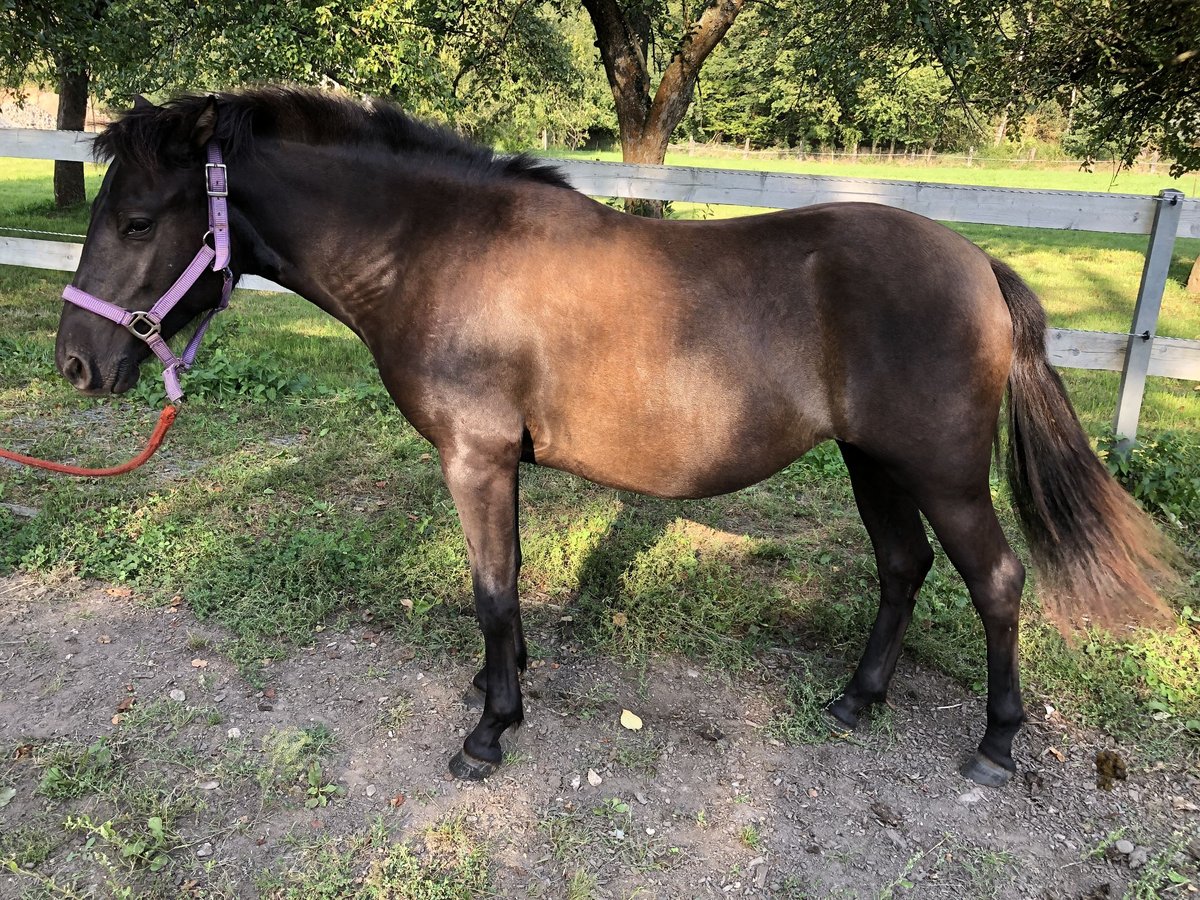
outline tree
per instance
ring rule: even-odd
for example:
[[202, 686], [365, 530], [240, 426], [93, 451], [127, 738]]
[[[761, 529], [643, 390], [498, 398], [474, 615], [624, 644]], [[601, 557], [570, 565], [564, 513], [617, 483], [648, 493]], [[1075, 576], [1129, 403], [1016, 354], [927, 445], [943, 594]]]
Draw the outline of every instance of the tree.
[[1174, 160], [1172, 175], [1200, 168], [1200, 5], [1191, 0], [928, 0], [881, 4], [874, 0], [797, 0], [800, 19], [808, 25], [809, 48], [817, 64], [844, 65], [846, 60], [865, 60], [877, 49], [910, 53], [919, 64], [934, 66], [951, 79], [958, 102], [985, 114], [1011, 113], [1012, 122], [1046, 99], [1057, 99], [1064, 108], [1071, 107], [1078, 149], [1092, 159], [1109, 154], [1129, 166], [1147, 145], [1155, 146]]
[[[554, 11], [526, 0], [465, 0], [450, 5], [442, 0], [294, 0], [286, 3], [197, 3], [191, 0], [0, 0], [0, 83], [18, 91], [29, 83], [54, 81], [60, 88], [59, 128], [81, 130], [89, 91], [103, 103], [126, 106], [135, 94], [165, 96], [183, 90], [225, 89], [255, 82], [276, 81], [332, 87], [395, 100], [417, 115], [450, 123], [484, 141], [530, 145], [541, 128], [578, 132], [592, 105], [579, 102], [585, 86], [577, 49], [568, 40]], [[58, 163], [55, 170], [73, 170], [71, 189], [55, 190], [60, 204], [83, 200], [82, 164]]]
[[[10, 0], [0, 4], [0, 78], [0, 84], [19, 95], [30, 82], [55, 84], [59, 97], [56, 128], [67, 130], [81, 130], [85, 127], [93, 48], [105, 45], [100, 37], [109, 0], [62, 0], [53, 4], [31, 0]], [[83, 165], [79, 162], [56, 161], [54, 168], [55, 205], [63, 207], [83, 202], [85, 198]]]
[[[597, 44], [614, 99], [623, 159], [629, 162], [662, 164], [671, 135], [689, 109], [702, 66], [740, 13], [746, 0], [709, 0], [691, 17], [686, 0], [681, 0], [681, 19], [671, 17], [665, 0], [582, 0], [595, 28]], [[661, 72], [657, 87], [653, 87], [651, 77], [655, 61], [654, 50], [661, 40], [673, 48]], [[661, 216], [661, 201], [643, 201], [630, 207], [632, 211]]]

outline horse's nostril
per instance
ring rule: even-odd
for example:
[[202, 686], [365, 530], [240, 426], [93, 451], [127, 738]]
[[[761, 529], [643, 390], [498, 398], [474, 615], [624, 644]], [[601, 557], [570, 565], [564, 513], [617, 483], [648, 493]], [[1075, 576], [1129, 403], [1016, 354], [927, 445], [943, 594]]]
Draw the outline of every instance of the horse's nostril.
[[62, 371], [64, 377], [76, 388], [82, 390], [89, 388], [92, 379], [90, 370], [81, 358], [70, 354], [66, 359]]

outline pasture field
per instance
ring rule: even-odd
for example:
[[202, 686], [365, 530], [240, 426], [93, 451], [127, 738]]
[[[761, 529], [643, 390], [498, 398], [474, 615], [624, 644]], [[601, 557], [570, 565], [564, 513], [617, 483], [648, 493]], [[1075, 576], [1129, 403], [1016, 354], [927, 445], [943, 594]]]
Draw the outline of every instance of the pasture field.
[[[1020, 188], [1153, 194], [1165, 188], [1175, 188], [1192, 197], [1200, 196], [1200, 175], [1192, 172], [1179, 178], [1170, 178], [1164, 165], [1162, 172], [1154, 174], [1142, 172], [1114, 172], [1111, 167], [1099, 162], [1090, 172], [1071, 168], [1069, 164], [1060, 166], [1015, 162], [968, 165], [927, 165], [920, 161], [884, 163], [880, 161], [810, 158], [804, 160], [775, 158], [768, 154], [724, 152], [709, 156], [701, 145], [694, 153], [675, 148], [667, 152], [666, 165], [767, 171], [782, 173]], [[549, 154], [560, 158], [621, 162], [620, 151], [562, 151]]]
[[[195, 842], [180, 837], [217, 804], [145, 776], [153, 759], [193, 781], [218, 764], [222, 782], [242, 783], [248, 806], [220, 826], [251, 837], [264, 810], [289, 810], [293, 831], [278, 846], [292, 868], [266, 873], [257, 888], [266, 896], [350, 896], [367, 860], [380, 896], [474, 897], [501, 891], [514, 866], [464, 818], [425, 816], [412, 841], [388, 844], [388, 825], [339, 820], [328, 838], [308, 827], [307, 799], [321, 811], [347, 802], [329, 788], [329, 735], [295, 721], [236, 744], [212, 740], [217, 761], [161, 753], [186, 728], [226, 729], [214, 688], [254, 698], [317, 660], [336, 667], [337, 642], [387, 638], [396, 670], [465, 673], [481, 655], [461, 534], [433, 452], [390, 405], [365, 350], [346, 329], [297, 297], [239, 292], [215, 326], [185, 387], [189, 400], [165, 448], [140, 475], [109, 481], [61, 479], [7, 466], [0, 471], [0, 591], [42, 598], [3, 621], [38, 615], [60, 629], [80, 595], [88, 611], [75, 626], [103, 643], [104, 597], [128, 610], [129, 623], [185, 613], [197, 636], [183, 652], [225, 662], [216, 682], [185, 666], [172, 677], [203, 701], [134, 705], [150, 718], [98, 715], [33, 727], [12, 719], [0, 726], [1, 863], [32, 889], [81, 897], [93, 881], [114, 895], [172, 894], [165, 872], [193, 878]], [[887, 769], [896, 733], [921, 726], [905, 710], [881, 710], [867, 735], [850, 741], [831, 734], [818, 709], [852, 670], [874, 614], [878, 590], [870, 551], [837, 450], [826, 444], [759, 486], [725, 497], [681, 504], [635, 497], [537, 467], [522, 470], [523, 608], [538, 679], [569, 660], [596, 677], [572, 690], [558, 715], [601, 715], [656, 698], [656, 683], [695, 669], [727, 701], [752, 703], [753, 740], [876, 755], [844, 764]], [[1116, 746], [1139, 786], [1166, 772], [1194, 793], [1200, 740], [1200, 528], [1184, 487], [1200, 495], [1200, 385], [1152, 378], [1141, 425], [1150, 456], [1140, 474], [1142, 489], [1184, 554], [1175, 631], [1083, 636], [1069, 645], [1043, 623], [1032, 587], [1022, 625], [1026, 702], [1038, 734], [1018, 746], [1022, 765], [1045, 770], [1050, 750], [1067, 752], [1072, 778], [1086, 780], [1092, 751]], [[93, 466], [127, 458], [149, 431], [162, 398], [157, 366], [148, 363], [136, 391], [113, 401], [81, 398], [53, 371], [53, 346], [64, 274], [0, 268], [0, 445]], [[1015, 267], [1041, 293], [1055, 326], [1120, 331], [1128, 327], [1145, 240], [1122, 236], [961, 225], [960, 231]], [[948, 690], [972, 714], [954, 738], [966, 750], [982, 733], [983, 634], [958, 575], [940, 556], [921, 594], [899, 677]], [[542, 832], [559, 874], [543, 896], [628, 896], [638, 885], [599, 867], [639, 809], [628, 794], [557, 809]], [[1153, 844], [1155, 866], [1113, 876], [1136, 897], [1197, 877], [1183, 848], [1195, 823], [1182, 811], [1176, 834], [1138, 819], [1136, 796], [1093, 843], [1074, 838], [1075, 854], [1106, 865], [1116, 829]], [[0, 180], [0, 226], [82, 233], [87, 210], [58, 214], [48, 209], [48, 163], [5, 160]], [[1200, 338], [1200, 298], [1182, 290], [1200, 241], [1178, 242], [1160, 333]], [[1116, 373], [1062, 372], [1087, 431], [1103, 443], [1115, 400]], [[752, 886], [755, 856], [770, 857], [773, 821], [728, 815], [719, 825], [747, 855], [738, 864]], [[912, 871], [943, 858], [900, 840], [894, 865], [861, 896], [892, 897]], [[22, 649], [49, 674], [35, 689], [49, 708], [65, 688], [62, 644], [39, 647], [22, 631]], [[611, 765], [644, 774], [669, 769], [664, 742], [615, 743]], [[981, 842], [954, 850], [1001, 897], [1008, 860]], [[568, 732], [565, 751], [532, 734], [510, 760], [515, 772], [540, 780], [540, 754], [567, 753], [583, 738]], [[646, 839], [629, 871], [670, 872], [669, 849]], [[774, 877], [774, 896], [831, 896], [794, 873]], [[387, 670], [363, 662], [355, 674], [380, 695], [396, 695]], [[435, 729], [420, 703], [378, 727]], [[421, 751], [438, 763], [462, 739], [441, 730]], [[229, 883], [200, 873], [196, 895], [224, 896]], [[1007, 531], [1017, 535], [1003, 480], [993, 485]], [[31, 816], [18, 837], [5, 816], [20, 805]], [[426, 893], [385, 893], [406, 882], [430, 886]], [[17, 702], [18, 685], [0, 686], [0, 704]], [[333, 696], [331, 687], [305, 695], [314, 708]], [[708, 834], [702, 805], [689, 826]], [[964, 874], [942, 879], [962, 893]], [[1010, 795], [1036, 790], [1016, 779]]]

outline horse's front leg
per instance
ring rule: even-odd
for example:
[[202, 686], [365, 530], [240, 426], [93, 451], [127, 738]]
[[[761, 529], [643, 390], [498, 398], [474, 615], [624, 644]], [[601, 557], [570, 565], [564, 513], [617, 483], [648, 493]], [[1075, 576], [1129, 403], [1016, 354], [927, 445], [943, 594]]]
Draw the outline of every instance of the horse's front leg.
[[491, 775], [503, 760], [499, 737], [506, 729], [521, 722], [523, 715], [518, 666], [519, 613], [517, 590], [520, 554], [517, 520], [517, 475], [520, 445], [471, 443], [440, 448], [444, 476], [458, 511], [468, 550], [477, 616], [484, 637], [485, 663], [481, 687], [486, 691], [481, 719], [450, 763], [450, 770], [456, 777], [478, 780]]

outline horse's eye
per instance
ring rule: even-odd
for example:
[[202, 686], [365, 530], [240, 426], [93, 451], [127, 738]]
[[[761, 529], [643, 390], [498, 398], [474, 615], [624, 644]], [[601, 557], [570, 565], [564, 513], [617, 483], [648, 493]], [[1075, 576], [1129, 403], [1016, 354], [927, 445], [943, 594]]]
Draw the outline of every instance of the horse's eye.
[[129, 220], [123, 228], [121, 233], [125, 236], [140, 237], [147, 235], [153, 227], [153, 221], [145, 218], [134, 218]]

